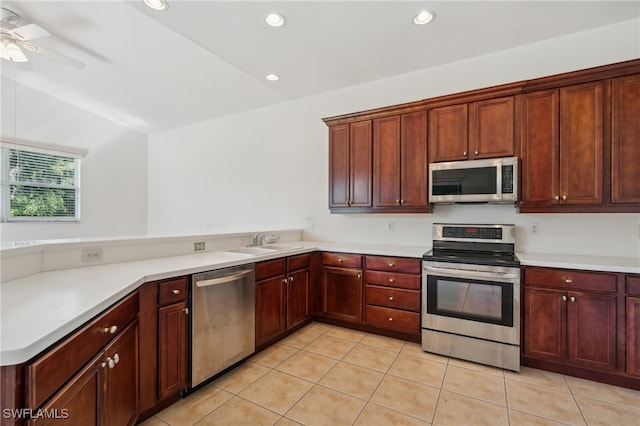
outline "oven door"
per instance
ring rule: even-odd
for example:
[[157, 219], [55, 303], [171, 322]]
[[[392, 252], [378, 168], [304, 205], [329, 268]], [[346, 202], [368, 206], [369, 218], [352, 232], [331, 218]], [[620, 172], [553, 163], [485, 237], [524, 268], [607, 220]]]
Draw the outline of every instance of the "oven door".
[[452, 265], [439, 262], [425, 262], [423, 268], [423, 309], [422, 322], [423, 328], [462, 335], [504, 343], [519, 344], [520, 295], [519, 268], [513, 268], [472, 265], [473, 270], [467, 265], [456, 264]]

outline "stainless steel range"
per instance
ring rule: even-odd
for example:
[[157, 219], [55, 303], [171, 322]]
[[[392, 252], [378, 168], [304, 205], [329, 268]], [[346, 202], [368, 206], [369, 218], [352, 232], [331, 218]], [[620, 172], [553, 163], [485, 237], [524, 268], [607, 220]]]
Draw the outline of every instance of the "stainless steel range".
[[520, 263], [515, 253], [515, 225], [433, 224], [433, 250], [423, 255], [422, 349], [426, 351], [463, 359], [516, 371], [520, 371]]

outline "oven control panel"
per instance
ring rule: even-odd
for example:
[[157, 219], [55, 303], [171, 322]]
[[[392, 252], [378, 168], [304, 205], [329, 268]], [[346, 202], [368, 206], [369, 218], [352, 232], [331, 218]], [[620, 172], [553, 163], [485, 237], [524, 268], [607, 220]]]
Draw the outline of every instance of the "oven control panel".
[[515, 226], [510, 224], [496, 225], [490, 224], [433, 224], [433, 241], [440, 241], [476, 242], [497, 243], [514, 243], [515, 235]]
[[498, 239], [502, 239], [502, 228], [484, 227], [461, 227], [443, 226], [443, 237], [450, 238], [458, 238], [481, 239], [489, 239], [493, 240]]

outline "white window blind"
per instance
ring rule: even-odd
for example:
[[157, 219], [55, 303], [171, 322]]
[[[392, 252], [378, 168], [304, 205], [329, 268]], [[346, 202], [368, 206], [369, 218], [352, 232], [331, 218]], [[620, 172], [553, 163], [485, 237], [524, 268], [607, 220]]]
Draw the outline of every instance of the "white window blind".
[[2, 220], [7, 221], [79, 221], [80, 177], [80, 160], [81, 154], [77, 153], [60, 151], [46, 148], [3, 143], [1, 148], [2, 180], [2, 192], [1, 196], [2, 212]]

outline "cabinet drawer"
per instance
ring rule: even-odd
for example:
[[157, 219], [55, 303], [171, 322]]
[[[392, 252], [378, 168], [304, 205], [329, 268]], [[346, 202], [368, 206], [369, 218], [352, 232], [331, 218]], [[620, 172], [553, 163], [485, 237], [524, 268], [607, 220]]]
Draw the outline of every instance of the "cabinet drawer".
[[410, 312], [395, 309], [366, 305], [366, 320], [367, 324], [377, 327], [387, 329], [413, 334], [418, 334], [420, 325], [420, 313]]
[[355, 254], [333, 253], [323, 253], [322, 256], [323, 265], [330, 266], [361, 268], [362, 266], [362, 256]]
[[525, 285], [540, 286], [558, 288], [569, 290], [586, 290], [616, 293], [616, 279], [615, 275], [603, 273], [579, 271], [575, 270], [528, 267], [525, 271]]
[[640, 277], [634, 276], [628, 276], [627, 279], [627, 292], [631, 295], [633, 295], [640, 296]]
[[256, 263], [255, 270], [255, 275], [257, 281], [269, 278], [280, 275], [286, 275], [286, 257], [277, 259], [261, 262]]
[[186, 300], [187, 284], [187, 277], [182, 277], [180, 278], [159, 282], [159, 304], [162, 306], [179, 302]]
[[293, 272], [293, 271], [301, 269], [308, 268], [310, 264], [310, 254], [301, 254], [303, 255], [292, 256], [287, 259], [287, 268], [289, 272]]
[[366, 288], [366, 303], [370, 305], [375, 305], [379, 306], [412, 311], [416, 312], [420, 312], [420, 291], [407, 290], [367, 285]]
[[413, 274], [421, 274], [421, 261], [418, 259], [393, 257], [373, 256], [366, 256], [366, 269], [373, 270], [396, 272], [401, 272]]
[[130, 322], [137, 317], [139, 306], [139, 300], [138, 291], [113, 307], [49, 351], [40, 358], [25, 368], [25, 396], [26, 408], [37, 408], [59, 388], [121, 331]]
[[420, 290], [421, 286], [421, 275], [412, 275], [388, 272], [370, 271], [366, 271], [366, 280], [367, 284], [371, 284], [391, 287], [415, 290]]

